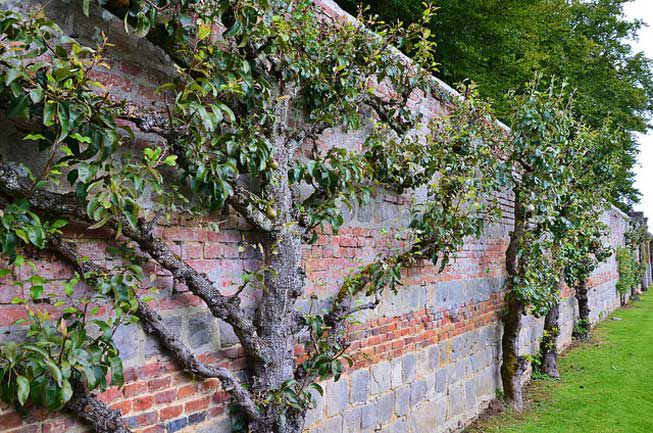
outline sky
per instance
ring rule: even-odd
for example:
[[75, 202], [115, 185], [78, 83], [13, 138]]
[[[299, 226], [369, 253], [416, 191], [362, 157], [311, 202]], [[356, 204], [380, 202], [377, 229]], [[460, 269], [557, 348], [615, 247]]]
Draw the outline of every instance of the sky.
[[[649, 230], [653, 232], [653, 130], [646, 135], [639, 136], [640, 146], [640, 153], [638, 157], [638, 161], [637, 174], [635, 186], [639, 189], [642, 195], [640, 203], [634, 207], [637, 211], [643, 211], [649, 219]], [[653, 58], [653, 0], [635, 0], [625, 5], [624, 12], [629, 19], [640, 19], [646, 22], [648, 26], [641, 29], [639, 33], [639, 40], [632, 42], [633, 46], [636, 50], [645, 52], [649, 58]]]

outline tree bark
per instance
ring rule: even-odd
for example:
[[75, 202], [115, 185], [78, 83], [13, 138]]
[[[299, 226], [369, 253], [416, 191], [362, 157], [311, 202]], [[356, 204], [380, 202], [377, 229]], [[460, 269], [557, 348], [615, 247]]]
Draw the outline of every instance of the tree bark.
[[522, 385], [521, 381], [528, 362], [519, 354], [519, 336], [522, 326], [521, 319], [525, 312], [525, 307], [522, 302], [517, 299], [514, 292], [514, 280], [519, 271], [518, 251], [523, 239], [525, 231], [526, 220], [525, 210], [521, 201], [519, 183], [513, 188], [514, 198], [514, 228], [510, 235], [510, 241], [505, 254], [506, 260], [507, 281], [506, 302], [506, 309], [503, 317], [502, 360], [501, 373], [504, 396], [516, 410], [521, 411], [523, 407]]
[[558, 301], [554, 306], [550, 308], [545, 318], [544, 331], [540, 346], [540, 350], [542, 357], [542, 362], [541, 366], [542, 372], [553, 378], [559, 378], [559, 373], [557, 367], [558, 354], [557, 349], [557, 338], [559, 334], [559, 315], [560, 305]]
[[582, 341], [589, 341], [591, 329], [589, 299], [588, 293], [589, 291], [587, 284], [587, 280], [586, 280], [579, 283], [576, 288], [576, 292], [575, 296], [578, 302], [579, 320], [577, 328], [580, 332], [576, 336]]
[[[255, 315], [254, 322], [263, 347], [267, 349], [265, 356], [254, 360], [252, 367], [252, 389], [267, 395], [273, 394], [287, 382], [295, 378], [296, 361], [295, 356], [295, 330], [296, 324], [295, 303], [304, 290], [304, 273], [302, 265], [302, 251], [304, 230], [298, 222], [296, 205], [292, 188], [287, 174], [294, 163], [294, 156], [300, 144], [289, 138], [285, 127], [292, 115], [291, 103], [297, 90], [296, 83], [285, 83], [279, 88], [280, 98], [275, 110], [276, 121], [271, 132], [275, 159], [280, 167], [272, 173], [272, 178], [264, 190], [264, 196], [271, 199], [277, 216], [273, 220], [273, 229], [267, 234], [264, 244], [265, 272], [264, 287]], [[282, 403], [268, 405], [262, 418], [256, 426], [250, 426], [251, 433], [302, 433], [305, 412]]]
[[92, 395], [87, 394], [81, 384], [76, 384], [74, 393], [72, 397], [66, 405], [66, 410], [91, 425], [97, 433], [131, 433], [131, 431], [124, 422], [119, 411], [110, 409], [103, 403], [98, 400]]
[[504, 395], [516, 410], [521, 411], [523, 407], [522, 376], [526, 369], [527, 362], [523, 357], [519, 355], [519, 335], [522, 328], [521, 318], [524, 313], [524, 307], [520, 302], [512, 300], [508, 302], [508, 306], [503, 318], [504, 330], [502, 342], [503, 358], [501, 369], [501, 373]]

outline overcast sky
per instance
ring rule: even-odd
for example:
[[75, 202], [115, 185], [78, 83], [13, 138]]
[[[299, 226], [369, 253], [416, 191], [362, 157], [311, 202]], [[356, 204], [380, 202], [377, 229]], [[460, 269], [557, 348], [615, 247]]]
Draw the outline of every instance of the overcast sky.
[[[642, 195], [641, 202], [636, 206], [636, 210], [644, 211], [649, 220], [649, 227], [653, 232], [653, 130], [646, 135], [640, 136], [640, 152], [638, 160], [636, 187], [641, 191]], [[644, 51], [649, 58], [653, 58], [653, 1], [649, 0], [635, 0], [625, 5], [625, 12], [627, 17], [631, 19], [635, 18], [644, 20], [649, 25], [640, 30], [639, 40], [632, 43], [637, 51]]]

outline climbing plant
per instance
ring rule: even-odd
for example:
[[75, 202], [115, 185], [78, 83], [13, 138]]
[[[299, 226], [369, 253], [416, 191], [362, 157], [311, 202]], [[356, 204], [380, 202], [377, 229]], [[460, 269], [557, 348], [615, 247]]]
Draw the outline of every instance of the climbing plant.
[[[2, 275], [25, 275], [17, 269], [32, 266], [32, 253], [50, 251], [77, 271], [59, 290], [40, 277], [15, 280], [16, 302], [28, 309], [26, 340], [2, 345], [0, 351], [0, 400], [26, 408], [33, 405], [69, 412], [89, 422], [98, 433], [131, 431], [119, 413], [108, 408], [91, 393], [122, 382], [122, 365], [112, 335], [124, 323], [139, 323], [182, 368], [199, 378], [217, 378], [233, 400], [234, 430], [286, 433], [303, 431], [305, 414], [314, 402], [311, 390], [323, 392], [317, 381], [342, 374], [348, 345], [346, 329], [354, 313], [376, 307], [387, 289], [400, 290], [404, 269], [426, 258], [443, 269], [467, 236], [479, 236], [488, 220], [499, 214], [492, 196], [504, 186], [508, 172], [500, 157], [505, 136], [487, 105], [477, 100], [473, 87], [463, 88], [463, 95], [444, 97], [448, 114], [438, 119], [425, 118], [411, 103], [416, 93], [443, 97], [431, 77], [434, 45], [419, 23], [404, 29], [359, 17], [359, 21], [331, 17], [307, 0], [298, 2], [245, 0], [211, 1], [84, 2], [82, 11], [103, 7], [124, 20], [126, 30], [167, 52], [175, 72], [158, 90], [164, 106], [143, 107], [109, 93], [93, 72], [109, 68], [104, 42], [96, 47], [85, 46], [65, 34], [42, 13], [0, 12], [0, 105], [23, 138], [11, 146], [30, 146], [41, 154], [44, 163], [23, 165], [18, 159], [0, 162], [1, 242], [9, 266]], [[336, 232], [344, 222], [342, 206], [365, 203], [378, 187], [407, 193], [420, 186], [426, 190], [426, 198], [416, 204], [401, 247], [382, 255], [348, 275], [327, 310], [303, 312], [296, 305], [306, 294], [301, 249], [314, 242], [319, 232]], [[260, 269], [245, 273], [234, 295], [224, 294], [208, 277], [172, 251], [160, 229], [161, 222], [182, 212], [198, 221], [222, 211], [238, 214], [263, 236], [256, 246], [262, 257]], [[223, 319], [233, 329], [247, 360], [248, 372], [244, 377], [218, 364], [204, 363], [162, 320], [143, 288], [157, 289], [145, 263], [154, 262], [201, 300], [213, 318]], [[125, 264], [109, 269], [82, 254], [66, 237], [66, 225], [72, 223], [104, 235], [111, 254]], [[359, 153], [342, 147], [321, 148], [318, 138], [329, 127], [349, 132], [365, 126], [372, 128]], [[294, 346], [305, 342], [309, 334], [305, 359], [297, 366]], [[134, 135], [145, 133], [159, 137], [140, 148]], [[242, 295], [257, 293], [252, 309], [241, 305]], [[413, 58], [409, 61], [395, 49], [410, 43]], [[424, 23], [433, 15], [433, 8], [425, 8]]]

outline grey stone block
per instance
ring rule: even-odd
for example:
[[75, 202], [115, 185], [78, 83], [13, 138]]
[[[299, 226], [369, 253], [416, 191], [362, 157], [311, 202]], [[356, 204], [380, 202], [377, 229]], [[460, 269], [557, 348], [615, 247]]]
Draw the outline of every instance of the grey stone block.
[[382, 424], [386, 423], [392, 419], [394, 413], [395, 401], [395, 394], [392, 392], [383, 395], [378, 398], [377, 403], [377, 419], [378, 423]]
[[427, 386], [425, 380], [417, 380], [411, 385], [410, 400], [410, 404], [414, 407], [425, 399], [427, 391]]
[[324, 415], [324, 411], [325, 401], [328, 396], [322, 397], [316, 390], [311, 388], [309, 390], [315, 402], [315, 407], [307, 411], [305, 423], [306, 426], [309, 426], [318, 421], [322, 419]]
[[365, 405], [361, 409], [361, 431], [367, 431], [372, 430], [376, 428], [378, 424], [378, 411], [376, 402]]
[[318, 431], [320, 433], [342, 433], [342, 427], [343, 421], [342, 416], [339, 415], [329, 419], [322, 425]]
[[442, 369], [439, 369], [436, 374], [436, 393], [444, 393], [447, 388], [447, 374], [446, 370]]
[[402, 358], [396, 358], [391, 361], [391, 385], [393, 389], [400, 386], [404, 383], [402, 377]]
[[328, 382], [325, 393], [327, 412], [327, 416], [331, 417], [343, 411], [347, 408], [349, 402], [348, 397], [348, 384], [346, 378], [342, 378], [336, 382]]
[[208, 344], [211, 340], [211, 332], [213, 328], [212, 323], [212, 317], [208, 315], [202, 315], [190, 319], [188, 331], [190, 347], [195, 348]]
[[113, 339], [120, 352], [120, 356], [123, 361], [128, 361], [134, 359], [138, 356], [138, 348], [143, 344], [144, 336], [141, 330], [136, 325], [130, 325], [118, 327], [114, 335]]
[[402, 373], [403, 383], [408, 383], [412, 382], [415, 378], [415, 370], [416, 362], [414, 353], [409, 353], [402, 358]]
[[435, 431], [438, 421], [436, 416], [436, 412], [434, 407], [434, 403], [427, 402], [418, 406], [411, 414], [410, 419], [412, 426], [412, 431], [423, 433], [431, 433]]
[[403, 416], [408, 414], [410, 407], [410, 389], [409, 385], [403, 385], [395, 390], [395, 411], [398, 416]]
[[465, 391], [467, 410], [471, 410], [475, 408], [476, 404], [476, 393], [475, 380], [468, 380], [465, 384]]
[[438, 368], [439, 364], [440, 354], [439, 355], [440, 350], [438, 345], [434, 345], [428, 348], [428, 366], [430, 370], [435, 370]]
[[359, 433], [361, 428], [361, 408], [352, 408], [344, 412], [343, 417], [342, 429], [343, 433]]
[[369, 375], [369, 371], [366, 369], [362, 369], [353, 372], [351, 376], [351, 380], [350, 401], [353, 403], [361, 403], [366, 402], [369, 394], [369, 384], [370, 380]]
[[405, 433], [409, 432], [409, 427], [407, 421], [403, 420], [398, 420], [382, 428], [380, 432], [383, 433]]
[[449, 398], [449, 408], [447, 414], [447, 420], [448, 420], [464, 412], [466, 408], [466, 402], [464, 396], [464, 390], [463, 386], [455, 386], [457, 387], [450, 388], [448, 396]]
[[222, 347], [228, 347], [239, 343], [239, 340], [234, 331], [232, 326], [225, 322], [219, 319], [220, 343]]
[[392, 384], [391, 369], [391, 364], [388, 362], [382, 362], [372, 366], [371, 371], [370, 391], [371, 395], [376, 395], [387, 391], [391, 389]]

